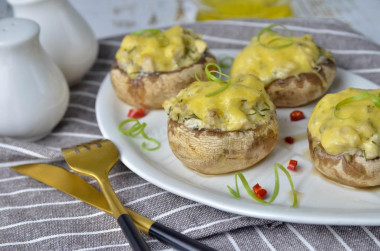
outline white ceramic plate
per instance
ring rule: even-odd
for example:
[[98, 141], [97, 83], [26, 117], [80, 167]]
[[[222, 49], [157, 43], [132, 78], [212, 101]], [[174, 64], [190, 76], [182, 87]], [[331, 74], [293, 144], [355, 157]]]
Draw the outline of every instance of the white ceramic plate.
[[[278, 143], [273, 152], [253, 168], [242, 172], [251, 186], [258, 183], [268, 191], [271, 196], [274, 184], [274, 174], [273, 165], [278, 162], [285, 166], [290, 158], [299, 161], [297, 172], [290, 172], [298, 194], [299, 203], [298, 208], [291, 208], [292, 199], [290, 187], [285, 175], [280, 170], [280, 192], [275, 202], [268, 206], [256, 203], [248, 196], [240, 182], [241, 199], [234, 199], [225, 186], [229, 185], [234, 188], [234, 174], [215, 176], [206, 176], [200, 175], [186, 168], [173, 154], [167, 141], [166, 131], [167, 116], [164, 111], [151, 111], [141, 120], [147, 123], [146, 131], [147, 135], [161, 141], [162, 147], [156, 151], [148, 152], [141, 149], [142, 137], [130, 138], [119, 133], [118, 128], [119, 123], [125, 119], [130, 107], [119, 100], [113, 91], [109, 76], [107, 75], [99, 91], [96, 104], [96, 113], [99, 126], [104, 137], [113, 141], [120, 150], [122, 162], [138, 175], [144, 179], [166, 190], [178, 195], [210, 206], [225, 211], [247, 216], [298, 223], [341, 225], [380, 225], [380, 189], [355, 189], [339, 185], [326, 179], [313, 169], [310, 159], [306, 135], [307, 119], [292, 123], [289, 118], [290, 112], [295, 109], [277, 109], [278, 117], [280, 124], [280, 131]], [[338, 68], [336, 80], [329, 92], [335, 92], [350, 87], [356, 87], [372, 89], [379, 87], [375, 84], [363, 78]], [[235, 56], [238, 50], [213, 50], [214, 54], [219, 58], [224, 54]], [[316, 102], [300, 108], [308, 119]], [[296, 142], [292, 146], [283, 142], [285, 136], [292, 136], [296, 138]]]

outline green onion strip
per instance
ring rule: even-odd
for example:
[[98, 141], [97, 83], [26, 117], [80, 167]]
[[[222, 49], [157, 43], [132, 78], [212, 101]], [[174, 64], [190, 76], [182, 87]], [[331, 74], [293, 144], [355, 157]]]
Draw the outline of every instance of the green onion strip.
[[131, 35], [142, 36], [150, 38], [151, 37], [157, 37], [157, 41], [158, 39], [161, 43], [161, 46], [164, 47], [168, 45], [169, 44], [169, 40], [165, 34], [159, 29], [145, 29], [131, 33]]
[[348, 117], [344, 118], [339, 117], [337, 114], [337, 110], [341, 108], [343, 106], [350, 103], [361, 100], [366, 98], [370, 98], [375, 105], [376, 107], [380, 108], [380, 94], [379, 92], [379, 97], [377, 97], [373, 94], [366, 92], [359, 94], [345, 99], [341, 101], [335, 106], [334, 111], [334, 116], [339, 119], [348, 119], [352, 117], [352, 115]]
[[[148, 141], [150, 141], [156, 144], [158, 146], [151, 148], [146, 147], [146, 142], [143, 142], [141, 146], [143, 150], [151, 151], [158, 150], [156, 149], [160, 148], [160, 143], [155, 139], [148, 137], [145, 132], [145, 128], [147, 124], [144, 122], [141, 124], [139, 120], [132, 118], [123, 121], [119, 124], [119, 128], [118, 128], [121, 133], [126, 135], [130, 137], [135, 137], [141, 134], [144, 139]], [[128, 129], [123, 129], [123, 126], [131, 122], [136, 122]]]
[[163, 32], [159, 29], [142, 29], [144, 30], [140, 30], [132, 33], [130, 34], [140, 36], [152, 37], [157, 35]]
[[[273, 49], [280, 49], [285, 48], [291, 46], [294, 42], [292, 38], [291, 39], [292, 34], [290, 30], [288, 30], [285, 26], [277, 24], [273, 24], [264, 28], [258, 33], [257, 38], [258, 41], [260, 45], [266, 48]], [[263, 43], [261, 40], [262, 35], [266, 33], [278, 33], [271, 29], [275, 27], [280, 27], [284, 30], [288, 32], [288, 34], [290, 35], [286, 36], [280, 34], [279, 33], [280, 37], [274, 38], [266, 43]], [[276, 42], [278, 41], [284, 41], [284, 44], [278, 45], [271, 45]]]
[[[231, 84], [231, 77], [228, 75], [222, 72], [222, 70], [220, 66], [214, 63], [208, 63], [205, 68], [205, 73], [208, 80], [224, 84], [221, 88], [213, 92], [211, 92], [205, 95], [206, 97], [210, 97], [218, 94], [222, 92], [228, 88]], [[195, 71], [195, 79], [200, 82], [201, 82], [197, 74], [197, 71]], [[209, 70], [209, 66], [217, 68], [215, 69], [217, 70]], [[223, 80], [222, 77], [228, 78], [226, 79], [228, 80]], [[217, 74], [218, 76], [213, 75], [213, 73]]]
[[195, 76], [196, 81], [201, 82], [200, 78], [199, 78], [197, 73], [198, 69], [201, 69], [201, 67], [197, 67], [195, 70], [194, 76]]
[[232, 196], [236, 198], [240, 198], [240, 194], [238, 186], [238, 180], [237, 178], [239, 177], [248, 195], [257, 202], [263, 204], [269, 205], [270, 204], [275, 200], [278, 195], [279, 191], [279, 179], [278, 168], [279, 168], [284, 172], [287, 177], [291, 187], [293, 196], [293, 203], [291, 207], [296, 207], [298, 203], [297, 196], [292, 179], [288, 171], [280, 164], [276, 163], [274, 166], [275, 179], [275, 183], [273, 191], [271, 198], [267, 201], [261, 199], [256, 196], [245, 178], [243, 174], [239, 172], [235, 173], [235, 185], [236, 191], [231, 188], [231, 187], [227, 185], [227, 187]]

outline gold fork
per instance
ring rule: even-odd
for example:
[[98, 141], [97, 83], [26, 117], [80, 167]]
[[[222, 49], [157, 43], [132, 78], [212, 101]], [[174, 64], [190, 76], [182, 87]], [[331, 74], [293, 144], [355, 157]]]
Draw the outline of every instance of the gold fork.
[[108, 178], [108, 174], [111, 169], [119, 159], [119, 152], [115, 145], [110, 140], [98, 140], [68, 148], [62, 149], [63, 156], [71, 169], [76, 172], [96, 179], [109, 205], [113, 215], [122, 229], [130, 244], [134, 250], [149, 250], [147, 245], [140, 235], [130, 216], [114, 192], [111, 186]]

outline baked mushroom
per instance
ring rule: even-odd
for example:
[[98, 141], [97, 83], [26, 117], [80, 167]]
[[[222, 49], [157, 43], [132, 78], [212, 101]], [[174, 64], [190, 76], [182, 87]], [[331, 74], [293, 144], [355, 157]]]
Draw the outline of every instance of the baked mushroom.
[[355, 187], [371, 187], [380, 185], [380, 89], [373, 90], [369, 90], [350, 88], [334, 94], [327, 94], [321, 99], [314, 109], [308, 123], [308, 131], [309, 147], [314, 167], [327, 177], [342, 184]]
[[[112, 67], [110, 74], [112, 85], [118, 97], [124, 102], [135, 107], [154, 109], [162, 109], [162, 104], [165, 100], [178, 94], [179, 91], [195, 81], [194, 73], [198, 68], [203, 69], [208, 62], [216, 62], [215, 58], [207, 49], [207, 44], [193, 30], [183, 28], [179, 26], [174, 26], [165, 31], [156, 29], [149, 29], [141, 31], [125, 36], [116, 55], [116, 60]], [[206, 79], [204, 72], [200, 70], [198, 75], [200, 79]]]
[[169, 144], [174, 154], [185, 166], [202, 174], [223, 174], [249, 168], [267, 156], [275, 146], [278, 136], [278, 123], [275, 108], [265, 91], [262, 83], [256, 77], [248, 76], [238, 82], [223, 81], [219, 78], [211, 77], [211, 81], [197, 81], [181, 91], [178, 95], [164, 102], [163, 106], [168, 115], [168, 138]]
[[310, 103], [323, 95], [329, 88], [333, 82], [336, 74], [336, 65], [331, 53], [321, 47], [317, 46], [310, 35], [299, 36], [285, 35], [275, 32], [273, 29], [278, 26], [288, 30], [283, 25], [271, 25], [261, 30], [257, 36], [253, 37], [249, 45], [244, 48], [236, 57], [232, 66], [231, 73], [231, 77], [236, 78], [249, 74], [256, 76], [265, 84], [265, 88], [276, 107], [298, 107]]

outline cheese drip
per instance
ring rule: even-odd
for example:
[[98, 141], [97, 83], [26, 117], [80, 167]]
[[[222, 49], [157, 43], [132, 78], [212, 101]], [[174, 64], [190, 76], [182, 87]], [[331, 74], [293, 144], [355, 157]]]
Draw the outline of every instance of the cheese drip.
[[167, 71], [174, 71], [190, 65], [200, 60], [207, 47], [207, 44], [201, 40], [201, 36], [196, 34], [193, 30], [183, 28], [179, 26], [174, 26], [163, 32], [159, 31], [153, 34], [148, 31], [138, 35], [131, 34], [124, 37], [120, 47], [116, 54], [116, 59], [119, 67], [130, 75], [130, 77], [137, 77], [139, 73], [149, 73]]
[[226, 83], [211, 82], [213, 81], [203, 82], [195, 82], [188, 87], [182, 90], [178, 95], [164, 102], [163, 107], [171, 119], [185, 125], [186, 127], [194, 129], [200, 129], [204, 128], [225, 131], [232, 131], [253, 129], [260, 125], [265, 124], [269, 119], [273, 119], [275, 111], [275, 107], [264, 90], [263, 85], [256, 77], [248, 76], [238, 82], [233, 83], [225, 90], [219, 94], [208, 97], [206, 95], [219, 89]]
[[[234, 61], [231, 71], [231, 76], [235, 78], [244, 75], [251, 74], [256, 76], [267, 85], [278, 79], [284, 79], [291, 76], [297, 76], [302, 73], [315, 72], [319, 77], [317, 64], [325, 58], [333, 59], [331, 53], [317, 46], [310, 35], [306, 35], [298, 37], [294, 36], [285, 36], [272, 32], [261, 35], [259, 43], [258, 37], [253, 37], [249, 45], [244, 48], [237, 56]], [[274, 40], [277, 40], [273, 43], [269, 43], [272, 47], [284, 45], [285, 43], [290, 45], [286, 47], [277, 49], [270, 48], [262, 45]], [[286, 38], [286, 40], [281, 40], [281, 38]], [[294, 42], [289, 44], [289, 40]]]
[[342, 106], [338, 109], [334, 116], [334, 111], [337, 104], [344, 99], [366, 92], [374, 94], [377, 97], [379, 97], [380, 89], [372, 90], [367, 90], [351, 88], [334, 94], [328, 94], [318, 103], [313, 112], [308, 123], [308, 129], [312, 137], [320, 141], [326, 152], [332, 155], [344, 154], [346, 153], [351, 155], [358, 154], [363, 156], [368, 159], [373, 159], [380, 156], [380, 108], [375, 106], [371, 99], [367, 98], [349, 103]]

